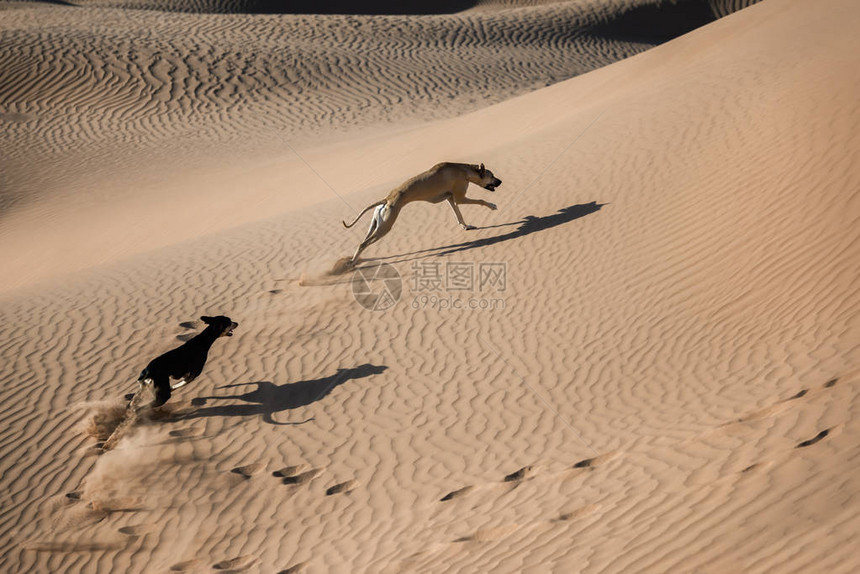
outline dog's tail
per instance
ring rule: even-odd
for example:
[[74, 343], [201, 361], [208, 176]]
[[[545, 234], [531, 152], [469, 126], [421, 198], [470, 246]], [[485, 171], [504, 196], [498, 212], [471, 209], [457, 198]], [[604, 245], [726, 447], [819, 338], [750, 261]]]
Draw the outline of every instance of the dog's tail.
[[345, 228], [349, 228], [353, 226], [366, 212], [374, 208], [384, 204], [388, 201], [386, 200], [381, 200], [374, 203], [365, 208], [352, 222], [348, 224], [344, 221], [341, 221]]

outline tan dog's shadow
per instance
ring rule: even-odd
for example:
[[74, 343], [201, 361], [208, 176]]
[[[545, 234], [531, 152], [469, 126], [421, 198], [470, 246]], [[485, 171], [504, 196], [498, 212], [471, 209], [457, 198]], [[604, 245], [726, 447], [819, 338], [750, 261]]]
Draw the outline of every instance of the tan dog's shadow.
[[471, 241], [416, 251], [408, 253], [376, 258], [365, 262], [370, 263], [374, 261], [393, 263], [407, 262], [429, 257], [443, 256], [497, 244], [506, 241], [519, 238], [564, 224], [599, 211], [605, 205], [595, 201], [585, 204], [579, 204], [560, 209], [555, 213], [545, 216], [527, 216], [520, 221], [477, 228], [478, 229], [491, 229], [519, 225], [515, 230], [503, 234]]

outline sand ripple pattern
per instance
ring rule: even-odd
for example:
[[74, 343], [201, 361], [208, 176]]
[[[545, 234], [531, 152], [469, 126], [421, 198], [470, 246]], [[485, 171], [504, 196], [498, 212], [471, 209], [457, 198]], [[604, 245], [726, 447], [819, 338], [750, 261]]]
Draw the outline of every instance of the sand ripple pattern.
[[[348, 208], [337, 200], [214, 233], [0, 298], [0, 493], [0, 572], [526, 572], [857, 572], [860, 480], [860, 175], [855, 150], [860, 149], [857, 67], [832, 68], [836, 48], [856, 47], [856, 2], [825, 0], [851, 17], [813, 18], [819, 7], [800, 1], [782, 18], [774, 2], [761, 3], [740, 33], [723, 26], [603, 71], [598, 85], [580, 77], [559, 94], [549, 90], [481, 112], [479, 119], [539, 122], [546, 105], [556, 101], [552, 122], [486, 153], [489, 166], [504, 166], [499, 212], [467, 211], [475, 225], [490, 226], [470, 234], [451, 229], [451, 213], [433, 207], [404, 212], [398, 228], [372, 249], [411, 282], [417, 262], [505, 262], [510, 273], [501, 311], [416, 310], [404, 302], [379, 315], [358, 306], [346, 282], [300, 287], [297, 280], [318, 255], [332, 261], [354, 248], [356, 237], [338, 226]], [[89, 412], [120, 406], [142, 365], [198, 328], [197, 317], [218, 312], [240, 321], [234, 337], [217, 341], [203, 375], [177, 393], [166, 414], [100, 457], [92, 455], [93, 440], [79, 428]], [[760, 42], [762, 30], [773, 32], [774, 42]]]
[[[156, 163], [166, 170], [177, 151], [197, 150], [199, 162], [227, 143], [233, 154], [277, 148], [300, 137], [313, 137], [362, 125], [456, 115], [581, 74], [643, 50], [651, 45], [588, 34], [590, 25], [611, 21], [625, 5], [569, 3], [477, 9], [461, 13], [423, 16], [205, 15], [30, 4], [3, 12], [0, 28], [0, 146], [4, 149], [5, 203], [51, 188], [119, 170], [127, 177]], [[36, 177], [26, 169], [33, 157], [42, 165]]]

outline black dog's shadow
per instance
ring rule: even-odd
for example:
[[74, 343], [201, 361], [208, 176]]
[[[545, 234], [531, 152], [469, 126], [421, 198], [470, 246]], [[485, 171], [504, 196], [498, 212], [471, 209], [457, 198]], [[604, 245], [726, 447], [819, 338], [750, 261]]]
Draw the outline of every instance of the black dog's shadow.
[[518, 225], [515, 230], [496, 236], [455, 244], [416, 251], [404, 254], [376, 258], [367, 261], [370, 267], [374, 266], [373, 262], [377, 261], [394, 260], [389, 263], [407, 262], [428, 257], [449, 255], [488, 246], [529, 235], [533, 233], [561, 225], [598, 211], [606, 204], [599, 204], [595, 201], [585, 204], [579, 204], [560, 209], [556, 213], [542, 217], [528, 216], [520, 221], [483, 227], [477, 229], [490, 229]]
[[367, 363], [353, 368], [339, 369], [335, 374], [321, 378], [280, 385], [276, 385], [268, 381], [263, 381], [224, 385], [218, 389], [256, 385], [256, 389], [239, 395], [200, 397], [192, 400], [192, 405], [201, 406], [214, 399], [238, 399], [251, 404], [214, 406], [197, 409], [181, 418], [188, 419], [219, 416], [224, 417], [240, 417], [262, 415], [264, 422], [276, 425], [291, 425], [300, 423], [274, 421], [272, 414], [309, 405], [324, 398], [336, 387], [348, 381], [383, 373], [388, 367], [384, 365], [375, 365]]

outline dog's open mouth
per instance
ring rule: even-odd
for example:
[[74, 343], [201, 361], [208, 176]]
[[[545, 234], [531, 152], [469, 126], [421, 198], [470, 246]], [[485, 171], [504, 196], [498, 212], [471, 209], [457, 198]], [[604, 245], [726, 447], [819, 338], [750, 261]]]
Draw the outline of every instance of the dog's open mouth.
[[489, 184], [485, 186], [485, 190], [486, 189], [490, 191], [495, 191], [496, 186], [492, 184]]

